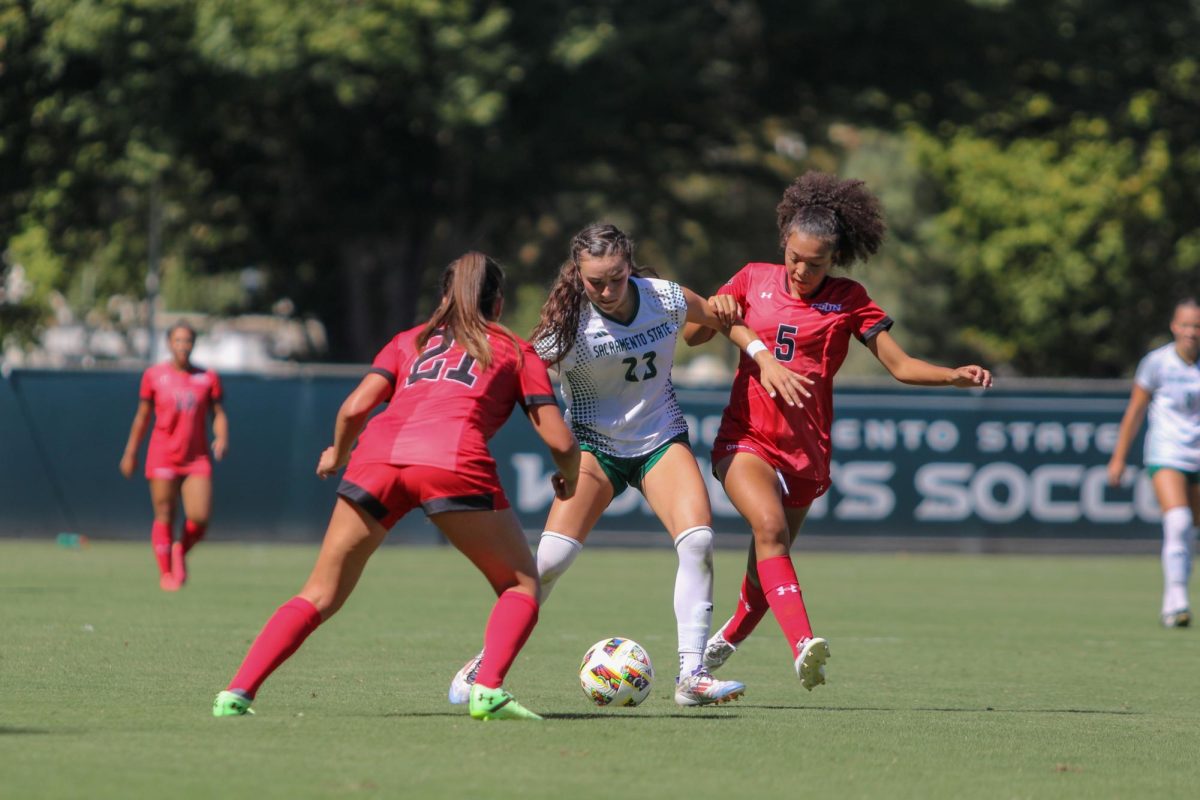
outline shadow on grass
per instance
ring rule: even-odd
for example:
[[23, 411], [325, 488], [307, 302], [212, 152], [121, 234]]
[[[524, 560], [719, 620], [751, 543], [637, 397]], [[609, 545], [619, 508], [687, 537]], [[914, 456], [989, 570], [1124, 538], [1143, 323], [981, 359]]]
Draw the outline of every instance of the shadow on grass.
[[63, 733], [66, 731], [54, 731], [47, 729], [18, 727], [0, 726], [0, 736], [7, 735], [49, 735], [57, 733]]
[[787, 711], [857, 712], [917, 712], [940, 713], [990, 713], [1013, 714], [1084, 714], [1126, 716], [1142, 715], [1146, 712], [1126, 710], [1054, 708], [1007, 708], [985, 707], [953, 708], [925, 707], [910, 708], [900, 707], [867, 707], [795, 706], [754, 705], [744, 704], [746, 708]]
[[[590, 720], [625, 721], [648, 721], [674, 718], [685, 719], [723, 720], [739, 718], [737, 714], [722, 713], [718, 716], [707, 716], [708, 712], [699, 711], [695, 713], [627, 714], [617, 712], [592, 712], [540, 713], [545, 720], [562, 720], [569, 721]], [[431, 718], [448, 717], [470, 719], [469, 715], [464, 712], [392, 712], [379, 715], [384, 718]]]

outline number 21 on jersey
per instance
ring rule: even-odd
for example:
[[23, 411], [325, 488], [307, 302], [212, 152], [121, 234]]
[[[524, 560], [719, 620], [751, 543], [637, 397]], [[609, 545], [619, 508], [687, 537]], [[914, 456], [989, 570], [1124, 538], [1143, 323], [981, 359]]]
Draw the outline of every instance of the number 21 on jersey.
[[447, 370], [448, 359], [442, 356], [453, 346], [453, 338], [444, 335], [434, 334], [439, 341], [434, 345], [431, 341], [415, 360], [405, 382], [406, 387], [421, 381], [428, 380], [436, 381], [445, 379], [461, 383], [469, 387], [474, 385], [478, 376], [472, 372], [476, 362], [470, 354], [464, 351], [456, 364]]

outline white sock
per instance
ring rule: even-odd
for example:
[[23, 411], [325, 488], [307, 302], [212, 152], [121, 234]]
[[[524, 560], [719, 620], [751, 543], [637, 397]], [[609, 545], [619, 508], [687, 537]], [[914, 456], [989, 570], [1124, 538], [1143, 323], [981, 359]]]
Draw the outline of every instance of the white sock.
[[567, 570], [581, 551], [583, 546], [581, 542], [561, 534], [545, 530], [541, 535], [536, 555], [541, 591], [540, 603], [545, 604], [556, 582]]
[[1172, 613], [1189, 607], [1188, 586], [1192, 564], [1192, 548], [1198, 531], [1193, 523], [1192, 513], [1188, 507], [1175, 507], [1164, 512], [1162, 521], [1163, 531], [1162, 564], [1164, 579], [1162, 614]]
[[677, 621], [680, 677], [688, 675], [702, 664], [702, 655], [710, 630], [713, 608], [713, 530], [706, 525], [685, 530], [676, 537], [674, 544], [679, 560], [674, 593], [674, 609]]

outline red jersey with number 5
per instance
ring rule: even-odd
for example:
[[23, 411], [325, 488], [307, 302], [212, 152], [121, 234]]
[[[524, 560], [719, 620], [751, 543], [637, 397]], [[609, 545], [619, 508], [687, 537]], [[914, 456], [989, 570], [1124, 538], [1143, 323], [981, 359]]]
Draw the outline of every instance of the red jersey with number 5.
[[153, 403], [155, 419], [147, 454], [147, 469], [186, 464], [200, 458], [207, 458], [209, 452], [206, 437], [206, 422], [213, 403], [222, 401], [222, 386], [215, 372], [194, 367], [182, 372], [169, 361], [149, 367], [143, 374], [139, 391], [139, 399]]
[[[827, 481], [831, 456], [830, 433], [833, 415], [832, 379], [844, 361], [852, 335], [864, 343], [894, 323], [870, 298], [862, 285], [848, 278], [827, 277], [812, 295], [798, 299], [790, 294], [786, 268], [779, 264], [749, 263], [717, 292], [734, 297], [742, 309], [745, 321], [782, 365], [815, 381], [802, 407], [791, 407], [780, 397], [771, 399], [758, 381], [759, 367], [743, 351], [717, 438], [727, 443], [742, 441], [763, 452], [777, 469], [814, 480]], [[714, 464], [726, 454], [713, 453]]]
[[353, 464], [380, 463], [436, 467], [483, 478], [495, 474], [495, 464], [486, 443], [509, 417], [515, 404], [524, 408], [556, 402], [546, 367], [528, 343], [495, 327], [488, 334], [493, 356], [491, 365], [485, 370], [455, 341], [437, 330], [420, 351], [415, 343], [422, 326], [399, 333], [377, 355], [370, 371], [387, 378], [394, 388], [387, 408], [371, 419], [350, 459]]

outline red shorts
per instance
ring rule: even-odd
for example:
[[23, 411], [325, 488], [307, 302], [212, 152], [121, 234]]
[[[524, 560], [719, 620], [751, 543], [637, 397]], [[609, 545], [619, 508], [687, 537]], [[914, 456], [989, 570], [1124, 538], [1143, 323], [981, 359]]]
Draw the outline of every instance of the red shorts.
[[503, 510], [510, 506], [497, 475], [493, 473], [486, 477], [464, 476], [452, 471], [421, 465], [395, 465], [383, 463], [351, 464], [347, 469], [336, 493], [355, 503], [389, 529], [408, 512], [420, 506], [427, 516], [449, 511]]
[[194, 476], [212, 477], [212, 464], [209, 456], [205, 455], [183, 463], [179, 463], [166, 459], [156, 458], [152, 459], [148, 456], [145, 468], [145, 475], [146, 479], [172, 480], [189, 476]]
[[829, 480], [819, 481], [799, 476], [782, 470], [775, 465], [769, 455], [751, 443], [737, 440], [718, 439], [714, 443], [711, 456], [713, 475], [717, 478], [717, 466], [735, 452], [745, 452], [755, 456], [773, 468], [780, 483], [782, 495], [782, 505], [786, 508], [806, 508], [827, 491], [831, 484]]

